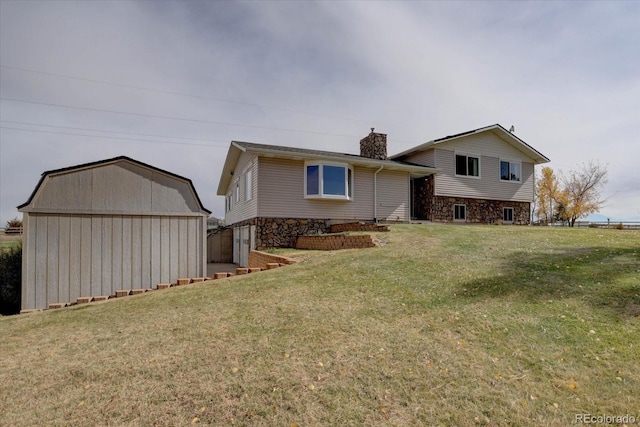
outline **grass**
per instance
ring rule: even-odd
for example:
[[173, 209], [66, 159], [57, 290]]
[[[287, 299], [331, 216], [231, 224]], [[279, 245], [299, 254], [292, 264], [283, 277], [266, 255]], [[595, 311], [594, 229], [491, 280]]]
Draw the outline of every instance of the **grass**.
[[298, 264], [263, 273], [182, 287], [108, 302], [0, 319], [0, 425], [184, 425], [194, 423], [217, 425], [511, 425], [515, 426], [570, 425], [578, 414], [640, 416], [640, 231], [487, 226], [401, 225], [375, 235], [381, 245], [373, 249], [326, 252], [277, 251], [301, 259]]

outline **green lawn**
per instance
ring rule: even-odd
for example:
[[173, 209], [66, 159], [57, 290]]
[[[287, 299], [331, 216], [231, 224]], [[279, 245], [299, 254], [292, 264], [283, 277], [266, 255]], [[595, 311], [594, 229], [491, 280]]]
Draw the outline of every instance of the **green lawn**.
[[573, 424], [576, 414], [632, 416], [640, 423], [640, 231], [493, 226], [398, 225], [389, 233], [376, 233], [380, 246], [372, 249], [325, 252], [278, 251], [301, 259], [298, 264], [271, 271], [99, 303], [0, 319], [0, 425], [221, 425], [309, 426], [314, 425], [424, 425], [563, 426]]

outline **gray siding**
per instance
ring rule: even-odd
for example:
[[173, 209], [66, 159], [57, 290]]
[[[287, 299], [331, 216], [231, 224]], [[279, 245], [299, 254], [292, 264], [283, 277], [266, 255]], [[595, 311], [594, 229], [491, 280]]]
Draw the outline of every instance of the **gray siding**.
[[22, 309], [45, 308], [52, 302], [72, 302], [81, 296], [113, 295], [119, 289], [151, 288], [159, 283], [170, 283], [181, 277], [201, 277], [206, 273], [204, 238], [206, 217], [180, 216], [86, 215], [40, 214], [25, 214], [22, 304]]
[[[257, 216], [262, 217], [310, 218], [319, 219], [350, 220], [372, 220], [374, 216], [374, 168], [354, 167], [354, 200], [348, 201], [304, 199], [304, 161], [300, 161], [259, 157], [257, 186], [259, 197]], [[378, 219], [408, 220], [409, 188], [408, 173], [382, 170], [377, 176], [378, 184]]]

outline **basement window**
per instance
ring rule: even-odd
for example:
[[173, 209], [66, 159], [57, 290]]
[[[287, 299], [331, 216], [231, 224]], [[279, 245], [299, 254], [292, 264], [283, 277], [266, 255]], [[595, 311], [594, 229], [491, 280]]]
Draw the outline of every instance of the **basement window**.
[[305, 188], [304, 198], [314, 198], [340, 200], [352, 200], [353, 196], [353, 169], [350, 165], [341, 163], [315, 162], [305, 162], [304, 188]]
[[510, 207], [505, 207], [507, 208], [503, 208], [503, 222], [506, 223], [512, 223], [513, 221], [513, 217], [514, 209]]
[[466, 205], [460, 204], [455, 204], [454, 207], [454, 221], [466, 221]]

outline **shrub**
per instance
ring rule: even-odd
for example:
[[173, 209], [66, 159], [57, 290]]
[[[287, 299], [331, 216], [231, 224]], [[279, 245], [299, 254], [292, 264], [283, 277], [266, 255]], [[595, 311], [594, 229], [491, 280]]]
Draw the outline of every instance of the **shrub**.
[[624, 229], [624, 225], [621, 223], [617, 223], [619, 224], [616, 224], [615, 228], [618, 230], [622, 230]]
[[0, 252], [0, 315], [4, 315], [19, 314], [21, 306], [21, 289], [22, 257], [22, 246], [19, 245]]
[[22, 227], [23, 225], [22, 220], [21, 220], [17, 218], [13, 218], [15, 219], [8, 220], [6, 224], [7, 229], [8, 228], [15, 227]]

